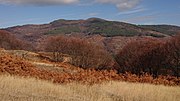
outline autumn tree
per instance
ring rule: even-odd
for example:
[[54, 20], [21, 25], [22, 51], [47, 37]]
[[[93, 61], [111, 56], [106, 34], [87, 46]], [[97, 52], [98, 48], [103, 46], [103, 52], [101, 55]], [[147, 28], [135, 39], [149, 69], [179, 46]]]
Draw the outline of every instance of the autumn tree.
[[68, 46], [67, 43], [68, 45], [67, 38], [62, 36], [60, 37], [51, 37], [46, 40], [45, 51], [52, 52], [53, 53], [53, 57], [54, 61], [58, 62], [59, 60], [60, 62], [61, 54], [61, 53], [65, 53], [64, 52], [67, 47], [65, 46]]
[[166, 45], [166, 49], [168, 53], [167, 56], [168, 56], [167, 60], [170, 64], [170, 66], [172, 70], [174, 75], [178, 77], [180, 76], [180, 34], [179, 34], [175, 36], [174, 36], [169, 40], [171, 41], [168, 41]]
[[156, 42], [155, 44], [154, 42], [148, 52], [143, 53], [143, 55], [139, 57], [140, 59], [139, 63], [141, 67], [143, 72], [149, 72], [147, 73], [153, 74], [154, 77], [157, 77], [159, 75], [165, 74], [161, 71], [164, 69], [166, 69], [167, 70], [169, 65], [167, 61], [166, 62], [167, 54], [168, 54], [165, 48], [163, 47], [165, 47], [165, 43], [161, 42]]
[[72, 64], [76, 66], [78, 66], [84, 68], [91, 68], [100, 69], [111, 68], [111, 65], [112, 67], [114, 61], [112, 57], [109, 54], [104, 48], [97, 45], [89, 42], [83, 39], [72, 37], [58, 36], [60, 37], [52, 37], [47, 40], [47, 45], [46, 43], [45, 50], [51, 52], [55, 53], [54, 54], [54, 57], [56, 61], [59, 61], [60, 54], [67, 54], [71, 56], [72, 58]]
[[163, 49], [163, 45], [164, 45], [161, 41], [149, 39], [145, 40], [134, 41], [129, 43], [117, 54], [115, 58], [117, 62], [120, 65], [119, 72], [123, 72], [128, 71], [139, 75], [144, 72], [147, 72], [154, 75], [155, 76], [157, 76], [161, 68], [163, 68], [165, 65], [166, 64], [164, 58], [165, 60], [165, 52]]

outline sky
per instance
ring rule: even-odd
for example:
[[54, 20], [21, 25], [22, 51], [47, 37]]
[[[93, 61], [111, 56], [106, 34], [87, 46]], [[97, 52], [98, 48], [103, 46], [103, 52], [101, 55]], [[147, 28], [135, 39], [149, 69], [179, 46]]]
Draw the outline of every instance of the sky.
[[92, 17], [96, 17], [108, 20], [125, 22], [135, 24], [147, 25], [158, 24], [164, 24], [175, 25], [180, 26], [180, 0], [0, 0], [0, 28], [5, 28], [19, 25], [30, 24], [43, 24], [51, 22], [58, 19], [76, 20], [81, 19], [87, 19]]

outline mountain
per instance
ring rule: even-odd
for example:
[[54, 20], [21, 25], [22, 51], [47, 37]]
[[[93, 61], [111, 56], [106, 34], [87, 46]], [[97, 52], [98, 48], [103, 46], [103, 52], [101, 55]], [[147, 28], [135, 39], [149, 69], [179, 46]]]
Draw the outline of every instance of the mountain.
[[44, 39], [45, 39], [50, 36], [63, 35], [74, 36], [84, 38], [92, 42], [102, 45], [109, 51], [113, 53], [116, 53], [118, 49], [123, 47], [124, 45], [130, 41], [145, 38], [162, 38], [169, 37], [178, 33], [180, 33], [180, 27], [178, 26], [164, 25], [136, 25], [122, 22], [114, 21], [108, 21], [103, 19], [97, 18], [88, 18], [90, 19], [82, 20], [68, 20], [62, 19], [56, 20], [47, 24], [37, 25], [27, 25], [11, 27], [2, 29], [14, 34], [18, 39], [24, 40], [31, 43], [35, 46], [39, 47], [39, 43], [43, 43]]
[[179, 31], [180, 27], [171, 25], [140, 25], [141, 28], [145, 28], [145, 29], [154, 31], [158, 32], [168, 35], [172, 36], [170, 35], [173, 35], [178, 34], [180, 30]]
[[176, 33], [180, 31], [180, 27], [176, 26], [166, 25], [135, 25], [127, 23], [114, 21], [108, 21], [103, 19], [97, 18], [90, 18], [86, 20], [69, 20], [61, 19], [53, 21], [48, 24], [38, 25], [28, 25], [11, 27], [6, 29], [5, 30], [18, 34], [22, 34], [27, 36], [37, 34], [47, 35], [58, 34], [64, 34], [83, 33], [88, 35], [92, 35], [97, 34], [107, 37], [118, 36], [144, 36], [142, 35], [148, 36], [152, 36], [163, 37], [169, 35], [178, 34]]

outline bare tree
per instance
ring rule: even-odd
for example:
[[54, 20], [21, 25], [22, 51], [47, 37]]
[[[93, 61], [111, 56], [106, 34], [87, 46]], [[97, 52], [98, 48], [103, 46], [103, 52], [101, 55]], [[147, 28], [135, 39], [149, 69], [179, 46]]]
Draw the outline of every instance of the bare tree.
[[53, 52], [54, 54], [54, 59], [59, 62], [60, 54], [67, 54], [71, 56], [72, 58], [72, 64], [83, 68], [91, 68], [100, 69], [111, 68], [110, 65], [112, 66], [114, 61], [112, 57], [104, 48], [97, 45], [89, 42], [83, 39], [72, 37], [58, 36], [60, 37], [51, 37], [51, 38], [47, 40], [47, 43], [45, 47], [46, 51]]

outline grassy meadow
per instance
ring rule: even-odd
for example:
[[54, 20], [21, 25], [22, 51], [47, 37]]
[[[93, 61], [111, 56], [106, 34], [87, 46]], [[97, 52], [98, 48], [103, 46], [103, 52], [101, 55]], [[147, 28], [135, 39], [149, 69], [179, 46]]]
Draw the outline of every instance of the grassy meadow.
[[1, 101], [179, 101], [180, 97], [180, 87], [176, 86], [171, 87], [171, 86], [156, 85], [137, 83], [133, 83], [112, 81], [107, 83], [91, 85], [85, 85], [76, 83], [64, 84], [54, 84], [48, 81], [36, 80], [38, 79], [32, 78], [25, 78], [14, 76], [4, 75], [0, 75], [0, 95]]

